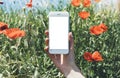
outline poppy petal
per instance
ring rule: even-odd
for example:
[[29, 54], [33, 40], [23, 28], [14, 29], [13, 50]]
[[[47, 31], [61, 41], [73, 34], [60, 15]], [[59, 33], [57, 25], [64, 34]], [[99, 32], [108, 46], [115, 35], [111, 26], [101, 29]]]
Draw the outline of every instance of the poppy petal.
[[78, 6], [80, 5], [81, 1], [82, 0], [72, 0], [71, 3], [72, 5], [77, 7]]
[[7, 38], [14, 39], [25, 36], [25, 32], [21, 30], [17, 31], [11, 33], [6, 36], [9, 37]]
[[89, 0], [83, 0], [83, 6], [86, 7], [90, 7], [91, 3], [91, 1]]
[[2, 22], [0, 22], [0, 34], [2, 34], [5, 29], [8, 29], [8, 25], [6, 23]]
[[6, 29], [3, 33], [6, 35], [10, 34], [12, 32], [20, 30], [19, 28], [8, 28], [10, 29]]
[[29, 8], [33, 7], [32, 6], [32, 3], [28, 3], [25, 5]]
[[103, 23], [102, 23], [98, 26], [103, 29], [103, 33], [104, 32], [108, 30], [108, 27]]
[[32, 3], [32, 0], [30, 0], [30, 3]]
[[78, 15], [83, 19], [85, 19], [89, 17], [90, 15], [90, 13], [85, 11], [82, 11], [81, 13], [80, 11]]
[[94, 59], [94, 61], [103, 61], [103, 59], [101, 55], [98, 51], [95, 51], [92, 55], [92, 59]]
[[14, 39], [25, 36], [25, 32], [24, 31], [19, 29], [20, 28], [9, 28], [11, 29], [7, 29], [3, 32], [8, 38], [13, 39]]
[[97, 26], [93, 26], [91, 27], [90, 28], [90, 34], [95, 35], [99, 35], [103, 33], [104, 31], [101, 27]]
[[89, 52], [85, 52], [84, 55], [84, 59], [90, 62], [92, 62], [93, 61], [92, 56], [93, 55]]

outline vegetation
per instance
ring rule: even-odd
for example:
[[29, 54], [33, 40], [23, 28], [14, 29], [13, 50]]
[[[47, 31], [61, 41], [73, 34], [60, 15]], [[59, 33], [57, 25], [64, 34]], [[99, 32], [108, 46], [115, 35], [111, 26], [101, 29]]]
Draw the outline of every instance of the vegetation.
[[[55, 66], [53, 63], [46, 54], [44, 50], [45, 43], [44, 42], [45, 36], [44, 32], [47, 28], [48, 30], [48, 12], [51, 11], [62, 11], [67, 10], [70, 14], [70, 29], [73, 33], [75, 45], [74, 44], [75, 52], [75, 57], [77, 66], [78, 66], [83, 74], [87, 78], [119, 78], [120, 76], [120, 69], [119, 71], [120, 65], [120, 34], [119, 29], [120, 31], [119, 13], [116, 11], [109, 10], [105, 9], [95, 12], [94, 9], [95, 5], [91, 5], [91, 6], [86, 8], [82, 5], [81, 4], [78, 8], [68, 3], [67, 7], [62, 7], [62, 5], [58, 6], [57, 8], [52, 5], [50, 5], [50, 7], [51, 8], [42, 10], [38, 9], [37, 8], [35, 12], [33, 8], [25, 8], [21, 10], [17, 11], [11, 11], [10, 13], [6, 13], [4, 10], [0, 9], [0, 21], [8, 24], [9, 28], [20, 28], [20, 29], [25, 31], [27, 36], [19, 38], [11, 40], [12, 39], [7, 38], [4, 34], [0, 34], [0, 77], [7, 78], [64, 78], [64, 77]], [[83, 56], [85, 52], [93, 52], [95, 51], [99, 51], [102, 56], [104, 60], [100, 62], [89, 62], [85, 60]], [[94, 35], [90, 33], [90, 27], [101, 24], [102, 23], [103, 23], [108, 27], [107, 31], [99, 35]], [[86, 19], [83, 19], [77, 14], [81, 11], [86, 11], [90, 12], [90, 16]], [[62, 2], [59, 3], [62, 4]]]

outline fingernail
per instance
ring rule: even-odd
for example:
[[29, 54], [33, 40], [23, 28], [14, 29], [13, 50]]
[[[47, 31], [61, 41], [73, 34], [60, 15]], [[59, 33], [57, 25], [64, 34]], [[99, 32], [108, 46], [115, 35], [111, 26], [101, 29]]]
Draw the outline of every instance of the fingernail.
[[48, 34], [48, 30], [45, 30], [45, 34]]
[[73, 36], [72, 32], [71, 31], [70, 34], [72, 38]]
[[44, 49], [47, 53], [48, 51], [48, 47], [47, 45]]

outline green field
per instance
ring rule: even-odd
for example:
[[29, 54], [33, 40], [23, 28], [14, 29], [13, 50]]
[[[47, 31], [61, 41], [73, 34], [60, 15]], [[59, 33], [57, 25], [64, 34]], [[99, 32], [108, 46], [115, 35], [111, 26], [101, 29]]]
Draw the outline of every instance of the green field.
[[[105, 9], [95, 12], [94, 9], [94, 5], [88, 8], [82, 7], [84, 6], [76, 7], [72, 6], [68, 3], [67, 7], [63, 7], [59, 6], [56, 9], [55, 7], [51, 5], [49, 9], [44, 9], [36, 8], [36, 11], [33, 10], [35, 9], [25, 8], [15, 12], [11, 10], [11, 12], [10, 13], [6, 13], [3, 9], [0, 9], [0, 22], [4, 22], [8, 24], [10, 29], [11, 28], [20, 28], [20, 29], [25, 31], [27, 36], [13, 40], [8, 39], [5, 35], [1, 34], [0, 35], [0, 78], [64, 78], [64, 77], [55, 66], [44, 51], [45, 43], [44, 41], [46, 36], [45, 37], [44, 31], [49, 28], [48, 27], [48, 13], [51, 11], [62, 11], [67, 10], [70, 14], [70, 29], [73, 33], [75, 45], [74, 44], [75, 52], [75, 58], [77, 66], [79, 67], [83, 74], [86, 78], [120, 78], [120, 31], [119, 12], [110, 10], [109, 9]], [[101, 62], [90, 62], [86, 61], [83, 57], [83, 55], [86, 51], [90, 52], [99, 51], [101, 54], [104, 60]], [[91, 35], [89, 29], [90, 27], [95, 25], [99, 25], [100, 23], [104, 23], [108, 28], [108, 30], [104, 33], [100, 35], [96, 36], [97, 35]], [[78, 16], [78, 12], [83, 11], [81, 10], [85, 10], [90, 12], [90, 16], [88, 19], [84, 20], [82, 19]]]

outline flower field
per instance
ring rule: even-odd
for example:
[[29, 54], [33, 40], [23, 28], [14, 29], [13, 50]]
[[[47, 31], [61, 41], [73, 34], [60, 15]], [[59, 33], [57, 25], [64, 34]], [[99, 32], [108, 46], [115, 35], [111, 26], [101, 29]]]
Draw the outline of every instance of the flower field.
[[[74, 41], [75, 58], [77, 66], [79, 67], [83, 75], [87, 78], [120, 78], [120, 25], [119, 18], [120, 16], [118, 10], [102, 9], [99, 11], [95, 11], [96, 4], [101, 0], [95, 0], [94, 4], [89, 0], [79, 1], [73, 0], [64, 7], [62, 5], [62, 1], [60, 1], [58, 6], [57, 8], [50, 4], [48, 9], [34, 8], [34, 6], [32, 6], [32, 0], [29, 1], [31, 2], [26, 3], [26, 7], [21, 9], [22, 10], [15, 11], [11, 10], [8, 14], [1, 7], [0, 10], [0, 78], [64, 78], [64, 77], [56, 67], [47, 55], [44, 50], [45, 44], [45, 37], [44, 31], [48, 29], [48, 13], [51, 11], [68, 11], [70, 15], [70, 31], [73, 33]], [[4, 2], [0, 2], [0, 5], [4, 4]]]

